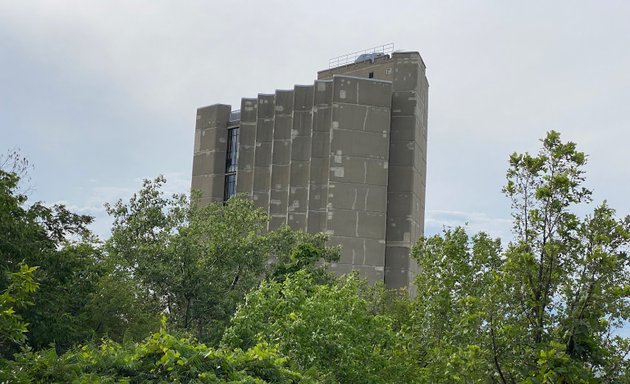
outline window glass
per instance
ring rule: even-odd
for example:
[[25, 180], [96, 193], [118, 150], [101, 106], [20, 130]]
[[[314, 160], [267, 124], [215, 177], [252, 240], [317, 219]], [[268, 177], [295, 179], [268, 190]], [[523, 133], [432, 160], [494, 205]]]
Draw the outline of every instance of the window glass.
[[228, 129], [226, 155], [225, 175], [224, 194], [224, 201], [226, 201], [236, 193], [236, 176], [238, 157], [238, 147], [239, 127]]
[[233, 128], [228, 130], [227, 144], [226, 155], [226, 168], [225, 172], [228, 173], [232, 172], [236, 172], [237, 168], [238, 150], [238, 144], [239, 128]]

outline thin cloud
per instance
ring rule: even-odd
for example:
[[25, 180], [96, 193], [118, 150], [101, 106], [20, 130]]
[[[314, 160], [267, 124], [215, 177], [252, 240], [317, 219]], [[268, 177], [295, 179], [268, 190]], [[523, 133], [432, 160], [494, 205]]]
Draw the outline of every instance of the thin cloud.
[[511, 238], [511, 232], [512, 220], [500, 217], [492, 217], [484, 213], [476, 212], [453, 211], [445, 210], [427, 210], [425, 218], [425, 231], [427, 235], [439, 234], [445, 229], [453, 228], [462, 226], [467, 228], [468, 232], [473, 233], [484, 232], [495, 238], [501, 238], [503, 242], [507, 243]]

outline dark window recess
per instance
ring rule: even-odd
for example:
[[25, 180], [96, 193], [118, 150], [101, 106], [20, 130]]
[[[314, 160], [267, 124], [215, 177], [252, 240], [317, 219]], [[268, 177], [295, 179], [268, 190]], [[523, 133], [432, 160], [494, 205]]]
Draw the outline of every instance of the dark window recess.
[[237, 168], [238, 144], [239, 128], [233, 128], [228, 130], [227, 144], [226, 155], [226, 167], [225, 172], [227, 173], [236, 172]]
[[226, 201], [236, 193], [236, 177], [238, 154], [238, 145], [239, 127], [235, 128], [228, 129], [227, 141], [225, 174], [224, 195], [224, 201]]
[[233, 173], [232, 174], [228, 174], [225, 176], [224, 197], [224, 201], [227, 201], [230, 197], [234, 195], [236, 191], [236, 175], [237, 174]]
[[369, 78], [373, 78], [374, 76], [374, 72], [369, 72], [368, 77]]

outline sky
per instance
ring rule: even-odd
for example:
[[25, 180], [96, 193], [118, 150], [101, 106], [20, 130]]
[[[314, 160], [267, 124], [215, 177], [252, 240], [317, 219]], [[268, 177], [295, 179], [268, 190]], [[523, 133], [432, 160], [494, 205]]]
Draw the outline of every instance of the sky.
[[483, 230], [505, 239], [510, 237], [510, 202], [502, 194], [508, 157], [513, 152], [536, 152], [546, 132], [555, 129], [589, 155], [586, 186], [594, 190], [594, 202], [605, 200], [622, 215], [630, 214], [630, 154], [626, 147], [630, 141], [630, 1], [368, 1], [248, 1], [72, 0], [62, 1], [0, 0], [0, 153], [19, 148], [32, 164], [28, 189], [31, 200], [66, 204], [74, 211], [95, 216], [94, 232], [107, 238], [111, 222], [102, 204], [128, 198], [141, 187], [142, 179], [166, 175], [168, 192], [189, 192], [196, 108], [220, 102], [238, 107], [241, 98], [312, 83], [318, 70], [327, 68], [329, 59], [343, 54], [393, 42], [396, 49], [419, 51], [426, 65], [429, 84], [429, 123], [426, 213], [426, 235], [438, 233], [445, 227], [467, 224], [471, 232]]

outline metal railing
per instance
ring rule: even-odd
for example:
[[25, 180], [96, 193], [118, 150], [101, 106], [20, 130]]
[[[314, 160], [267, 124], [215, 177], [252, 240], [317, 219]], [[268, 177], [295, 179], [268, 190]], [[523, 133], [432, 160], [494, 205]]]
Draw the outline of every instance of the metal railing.
[[329, 60], [329, 69], [332, 68], [354, 63], [359, 56], [363, 54], [369, 54], [380, 53], [385, 55], [390, 54], [394, 51], [394, 43], [387, 44], [363, 50], [350, 53], [333, 58]]

